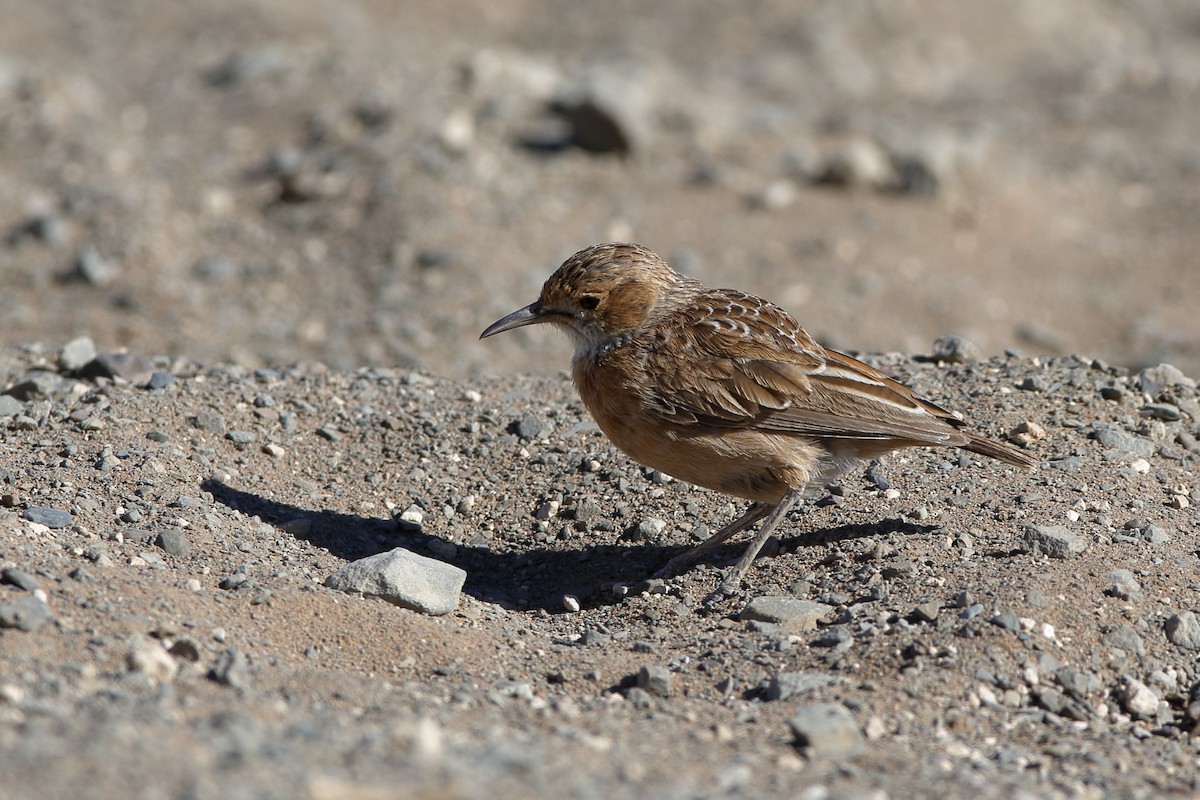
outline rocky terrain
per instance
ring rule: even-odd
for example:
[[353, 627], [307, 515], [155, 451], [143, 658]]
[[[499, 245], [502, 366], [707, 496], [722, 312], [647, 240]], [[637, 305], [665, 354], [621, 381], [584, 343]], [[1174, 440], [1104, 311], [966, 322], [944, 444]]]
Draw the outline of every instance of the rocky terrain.
[[[0, 599], [0, 797], [416, 797], [1183, 798], [1200, 794], [1200, 558], [1197, 240], [1200, 16], [1191, 4], [753, 3], [745, 7], [558, 3], [7, 2], [0, 3]], [[992, 435], [1025, 446], [1040, 462], [1030, 474], [950, 451], [906, 451], [849, 475], [769, 542], [740, 597], [704, 603], [739, 541], [687, 574], [661, 581], [647, 576], [741, 511], [740, 503], [645, 470], [615, 451], [586, 417], [565, 375], [567, 343], [543, 330], [477, 342], [484, 325], [530, 300], [555, 265], [580, 246], [607, 239], [640, 240], [705, 282], [751, 290], [784, 304], [823, 342], [856, 352]], [[407, 577], [398, 587], [346, 573], [382, 559]]]

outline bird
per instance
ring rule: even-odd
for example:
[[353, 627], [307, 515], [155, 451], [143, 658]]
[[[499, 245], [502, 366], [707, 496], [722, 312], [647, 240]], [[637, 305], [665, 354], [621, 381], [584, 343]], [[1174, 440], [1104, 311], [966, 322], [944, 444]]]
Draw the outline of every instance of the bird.
[[583, 404], [607, 438], [633, 460], [684, 482], [751, 501], [743, 514], [699, 544], [669, 560], [655, 575], [668, 578], [694, 565], [717, 546], [762, 521], [739, 560], [727, 570], [711, 598], [735, 596], [766, 540], [798, 505], [815, 499], [824, 488], [856, 465], [904, 447], [956, 447], [1025, 469], [1036, 463], [1029, 453], [971, 430], [961, 416], [943, 408], [862, 361], [819, 344], [789, 313], [770, 301], [735, 289], [713, 289], [675, 270], [649, 248], [633, 243], [602, 243], [575, 252], [545, 281], [538, 299], [487, 326], [480, 339], [528, 325], [549, 324], [567, 332], [574, 346], [570, 372]]

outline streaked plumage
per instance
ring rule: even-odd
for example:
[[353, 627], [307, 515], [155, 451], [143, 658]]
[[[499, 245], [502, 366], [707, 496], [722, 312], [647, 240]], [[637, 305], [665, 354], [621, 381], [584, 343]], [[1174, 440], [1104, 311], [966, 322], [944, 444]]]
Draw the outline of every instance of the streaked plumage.
[[528, 324], [551, 322], [566, 330], [574, 341], [573, 378], [584, 404], [608, 437], [634, 460], [685, 481], [756, 502], [749, 512], [696, 548], [672, 560], [663, 571], [674, 571], [765, 516], [771, 515], [722, 585], [725, 592], [734, 590], [768, 535], [795, 502], [822, 487], [857, 462], [900, 448], [916, 446], [956, 446], [1024, 468], [1035, 463], [1027, 453], [965, 429], [964, 421], [868, 365], [816, 343], [787, 312], [766, 300], [732, 289], [709, 289], [698, 281], [675, 272], [652, 251], [634, 244], [601, 244], [576, 252], [546, 281], [538, 300], [489, 326], [480, 338]]

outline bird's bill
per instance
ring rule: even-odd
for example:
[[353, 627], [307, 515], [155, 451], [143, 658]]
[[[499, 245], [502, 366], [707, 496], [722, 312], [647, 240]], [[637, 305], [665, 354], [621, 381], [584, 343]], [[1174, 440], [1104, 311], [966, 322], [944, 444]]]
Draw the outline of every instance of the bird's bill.
[[540, 301], [536, 301], [513, 312], [491, 324], [481, 333], [480, 340], [498, 333], [524, 326], [548, 321], [549, 317], [544, 311]]

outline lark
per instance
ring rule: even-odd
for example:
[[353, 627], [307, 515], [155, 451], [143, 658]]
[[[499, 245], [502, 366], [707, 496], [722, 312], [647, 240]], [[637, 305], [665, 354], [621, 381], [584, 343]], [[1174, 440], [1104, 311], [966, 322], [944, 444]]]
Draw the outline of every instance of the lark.
[[572, 377], [582, 401], [605, 435], [633, 460], [685, 482], [752, 501], [746, 512], [703, 542], [671, 559], [657, 574], [665, 577], [686, 569], [724, 541], [762, 522], [740, 559], [725, 574], [714, 596], [735, 595], [764, 543], [796, 505], [810, 500], [853, 466], [904, 447], [958, 447], [1017, 467], [1030, 468], [1035, 461], [1028, 453], [970, 430], [963, 419], [857, 359], [821, 346], [782, 308], [766, 300], [734, 289], [713, 289], [672, 269], [655, 252], [637, 244], [609, 243], [587, 247], [567, 259], [546, 281], [537, 300], [488, 326], [480, 339], [526, 325], [549, 323], [566, 331], [573, 341]]

